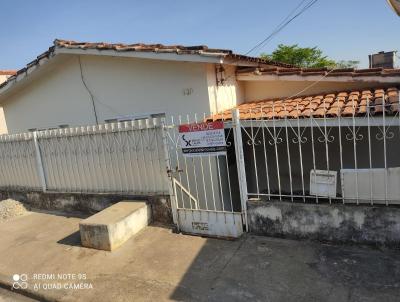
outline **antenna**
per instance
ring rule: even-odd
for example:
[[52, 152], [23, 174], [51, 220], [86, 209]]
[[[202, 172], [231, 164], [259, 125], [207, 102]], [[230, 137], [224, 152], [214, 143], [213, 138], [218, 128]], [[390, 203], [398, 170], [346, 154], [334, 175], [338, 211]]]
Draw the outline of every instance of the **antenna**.
[[396, 13], [399, 17], [400, 15], [400, 0], [387, 0], [388, 3], [391, 7]]

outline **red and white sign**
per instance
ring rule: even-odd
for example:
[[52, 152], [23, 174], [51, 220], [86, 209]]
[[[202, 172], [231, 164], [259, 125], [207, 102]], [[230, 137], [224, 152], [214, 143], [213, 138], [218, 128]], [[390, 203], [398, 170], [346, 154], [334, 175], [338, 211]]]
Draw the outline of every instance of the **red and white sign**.
[[179, 126], [179, 132], [183, 155], [187, 156], [194, 156], [217, 155], [222, 155], [226, 154], [226, 145], [224, 129], [224, 123], [221, 121], [217, 121], [213, 122], [209, 122], [186, 124]]

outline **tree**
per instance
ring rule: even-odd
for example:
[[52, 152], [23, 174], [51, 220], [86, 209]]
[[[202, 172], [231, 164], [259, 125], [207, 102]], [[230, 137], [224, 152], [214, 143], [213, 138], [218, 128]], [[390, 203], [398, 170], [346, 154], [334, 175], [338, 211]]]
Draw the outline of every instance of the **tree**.
[[355, 60], [340, 60], [336, 62], [336, 68], [358, 68], [358, 66], [360, 62]]
[[279, 44], [277, 48], [270, 54], [261, 53], [261, 58], [268, 59], [274, 61], [291, 64], [299, 67], [310, 68], [321, 68], [325, 67], [330, 68], [341, 68], [354, 67], [358, 65], [359, 61], [348, 61], [342, 60], [338, 62], [328, 58], [327, 56], [324, 56], [322, 50], [316, 47], [299, 47], [298, 44], [292, 45], [287, 45]]

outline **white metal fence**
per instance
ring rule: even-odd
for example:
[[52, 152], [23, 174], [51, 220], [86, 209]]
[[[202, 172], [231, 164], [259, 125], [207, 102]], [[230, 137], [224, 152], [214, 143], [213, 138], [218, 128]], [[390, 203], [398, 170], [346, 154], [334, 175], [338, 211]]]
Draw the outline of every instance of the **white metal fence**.
[[368, 101], [361, 116], [355, 103], [352, 109], [353, 114], [329, 116], [326, 110], [314, 116], [305, 117], [298, 115], [296, 117], [285, 115], [279, 118], [273, 114], [269, 117], [263, 116], [263, 108], [255, 109], [239, 113], [247, 119], [233, 122], [240, 125], [243, 138], [244, 168], [247, 182], [246, 193], [249, 198], [276, 200], [323, 202], [386, 204], [400, 204], [400, 126], [399, 103], [384, 102], [373, 106]]
[[154, 194], [168, 194], [168, 182], [166, 175], [165, 153], [163, 147], [162, 127], [160, 119], [142, 120], [83, 127], [60, 129], [13, 135], [5, 135], [0, 137], [0, 187], [7, 188], [24, 188], [38, 190], [61, 192], [99, 193]]
[[[186, 157], [182, 151], [180, 125], [204, 122], [209, 114], [205, 114], [199, 117], [197, 115], [187, 116], [170, 117], [165, 120], [164, 135], [168, 158], [169, 173], [172, 183], [171, 191], [174, 220], [180, 229], [186, 232], [231, 237], [236, 237], [243, 231], [242, 218], [246, 226], [246, 215], [242, 211], [245, 206], [241, 202], [238, 186], [238, 176], [236, 168], [235, 152], [228, 152], [224, 154], [206, 154], [202, 156]], [[226, 145], [228, 150], [232, 150], [236, 147], [232, 142], [234, 138], [234, 130], [226, 127], [225, 132]]]
[[[182, 155], [177, 129], [179, 124], [203, 121], [208, 116], [172, 119], [151, 119], [101, 125], [0, 136], [0, 188], [41, 190], [59, 192], [149, 194], [170, 194], [176, 196], [177, 208], [195, 210], [233, 213], [245, 210], [244, 203], [249, 198], [321, 202], [400, 204], [400, 116], [398, 110], [400, 104], [386, 103], [378, 107], [367, 105], [364, 115], [328, 116], [326, 112], [317, 116], [301, 117], [264, 118], [260, 113], [233, 111], [230, 119], [225, 121], [225, 130], [227, 149], [227, 155], [186, 158]], [[172, 176], [172, 186], [167, 177], [167, 168]]]
[[23, 133], [25, 134], [5, 135], [0, 136], [0, 187], [5, 188], [27, 188], [36, 190], [41, 188], [41, 183], [38, 171], [35, 143], [36, 139], [34, 133]]
[[[168, 118], [165, 122], [166, 143], [168, 150], [171, 168], [170, 173], [173, 177], [173, 185], [177, 198], [177, 207], [183, 209], [202, 210], [206, 211], [235, 212], [240, 212], [240, 203], [237, 205], [238, 198], [236, 189], [231, 186], [237, 186], [237, 175], [235, 161], [234, 157], [229, 160], [227, 154], [218, 156], [214, 155], [210, 155], [195, 157], [186, 157], [183, 155], [180, 137], [178, 129], [179, 125], [202, 122], [205, 120], [206, 114], [199, 118], [195, 115], [182, 118], [182, 116]], [[233, 129], [226, 129], [225, 133], [227, 149], [233, 149], [234, 145], [230, 141], [233, 137]]]

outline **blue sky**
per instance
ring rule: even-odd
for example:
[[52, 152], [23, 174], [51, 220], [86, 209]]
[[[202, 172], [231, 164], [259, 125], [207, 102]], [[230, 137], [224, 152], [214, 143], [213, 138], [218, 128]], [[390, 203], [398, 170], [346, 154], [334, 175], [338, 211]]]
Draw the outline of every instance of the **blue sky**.
[[[55, 38], [69, 39], [81, 41], [134, 42], [192, 45], [204, 44], [211, 47], [232, 49], [240, 53], [245, 53], [272, 31], [301, 0], [250, 0], [244, 1], [210, 0], [194, 1], [186, 0], [132, 1], [114, 0], [110, 1], [94, 0], [37, 0], [33, 1], [15, 0], [0, 0], [0, 17], [2, 28], [0, 35], [0, 69], [16, 69], [22, 67], [50, 46]], [[400, 50], [400, 40], [399, 36], [400, 18], [389, 9], [385, 0], [320, 0], [317, 4], [294, 21], [272, 40], [261, 51], [270, 52], [280, 43], [304, 46], [318, 46], [329, 56], [334, 59], [353, 59], [361, 61], [361, 67], [368, 67], [368, 54], [382, 50]], [[259, 51], [251, 55], [259, 55]]]

